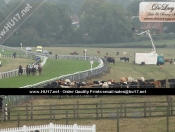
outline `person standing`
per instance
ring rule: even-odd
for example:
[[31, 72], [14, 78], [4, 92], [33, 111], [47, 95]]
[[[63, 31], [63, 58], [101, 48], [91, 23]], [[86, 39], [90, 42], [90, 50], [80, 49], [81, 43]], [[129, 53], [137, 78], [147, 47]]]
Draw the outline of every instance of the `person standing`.
[[21, 74], [22, 76], [23, 70], [21, 65], [20, 64], [18, 74], [20, 75]]
[[16, 52], [14, 52], [13, 57], [16, 58]]
[[58, 55], [57, 57], [57, 53], [55, 56], [55, 59], [57, 59]]

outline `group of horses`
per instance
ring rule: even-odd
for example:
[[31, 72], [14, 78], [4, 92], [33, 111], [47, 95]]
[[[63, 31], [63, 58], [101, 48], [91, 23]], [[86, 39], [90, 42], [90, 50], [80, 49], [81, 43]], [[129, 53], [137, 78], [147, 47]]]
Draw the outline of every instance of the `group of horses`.
[[[28, 64], [26, 67], [26, 72], [27, 76], [34, 75], [35, 75], [37, 70], [38, 70], [39, 74], [40, 75], [41, 75], [42, 69], [43, 68], [35, 65], [34, 67], [34, 64], [32, 68], [28, 67], [30, 66]], [[23, 73], [23, 68], [21, 67], [19, 67], [18, 75], [21, 76]]]
[[[108, 63], [112, 63], [115, 64], [115, 59], [113, 57], [109, 57], [105, 56], [106, 59]], [[129, 57], [120, 57], [120, 61], [123, 60], [126, 62], [129, 62]]]
[[123, 60], [126, 62], [126, 61], [129, 62], [129, 57], [120, 57], [120, 61]]
[[75, 50], [72, 54], [71, 52], [70, 55], [78, 55], [79, 53], [78, 54]]
[[174, 61], [175, 63], [175, 59], [165, 59], [165, 63], [168, 63], [173, 64]]

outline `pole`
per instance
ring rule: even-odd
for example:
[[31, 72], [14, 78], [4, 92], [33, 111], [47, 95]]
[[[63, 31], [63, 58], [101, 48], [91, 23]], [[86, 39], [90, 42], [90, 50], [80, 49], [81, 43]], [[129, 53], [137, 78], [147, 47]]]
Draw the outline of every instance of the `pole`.
[[19, 129], [20, 126], [20, 114], [18, 112], [18, 124], [17, 125]]
[[93, 61], [90, 61], [91, 67], [91, 73], [92, 71], [92, 67]]
[[85, 56], [85, 61], [86, 59], [86, 53], [87, 49], [84, 50]]
[[22, 43], [20, 44], [21, 46], [21, 50], [22, 48]]
[[85, 61], [86, 59], [86, 50], [85, 52]]
[[117, 132], [119, 132], [119, 110], [117, 108]]
[[167, 108], [167, 125], [166, 123], [167, 127], [167, 132], [169, 132], [169, 105]]

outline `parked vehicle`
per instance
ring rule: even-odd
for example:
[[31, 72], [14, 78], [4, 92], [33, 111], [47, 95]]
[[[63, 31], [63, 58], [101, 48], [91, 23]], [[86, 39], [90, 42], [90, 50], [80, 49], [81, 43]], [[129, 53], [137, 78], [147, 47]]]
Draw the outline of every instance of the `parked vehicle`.
[[46, 50], [43, 50], [44, 55], [45, 54], [49, 54], [50, 53]]
[[37, 46], [36, 48], [36, 52], [41, 53], [43, 52], [43, 50], [42, 46]]
[[160, 65], [164, 64], [164, 56], [162, 55], [158, 55], [156, 51], [156, 49], [153, 42], [151, 35], [149, 30], [145, 30], [147, 31], [142, 32], [136, 35], [138, 36], [142, 34], [147, 34], [150, 38], [152, 45], [152, 51], [149, 53], [135, 53], [135, 57], [134, 60], [136, 64], [151, 64]]
[[30, 47], [26, 47], [26, 51], [32, 51], [32, 48]]

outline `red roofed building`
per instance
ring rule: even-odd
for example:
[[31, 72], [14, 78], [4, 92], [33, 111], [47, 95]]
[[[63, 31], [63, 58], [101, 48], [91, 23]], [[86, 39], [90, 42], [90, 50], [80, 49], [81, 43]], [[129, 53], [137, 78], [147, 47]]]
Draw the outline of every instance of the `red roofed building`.
[[163, 22], [141, 22], [141, 30], [143, 31], [147, 30], [151, 30], [154, 31], [155, 34], [162, 34], [164, 31]]

